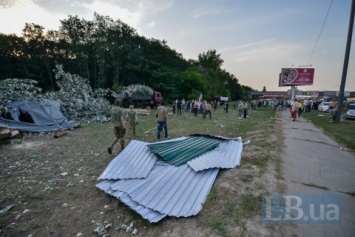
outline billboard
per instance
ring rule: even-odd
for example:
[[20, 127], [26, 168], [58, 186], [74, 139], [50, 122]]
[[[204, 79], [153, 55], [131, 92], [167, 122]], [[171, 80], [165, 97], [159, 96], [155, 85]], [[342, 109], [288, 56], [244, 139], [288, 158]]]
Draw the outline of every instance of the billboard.
[[313, 85], [314, 72], [314, 68], [283, 68], [282, 67], [281, 72], [279, 75], [279, 85], [280, 87], [285, 86], [292, 86], [309, 85]]

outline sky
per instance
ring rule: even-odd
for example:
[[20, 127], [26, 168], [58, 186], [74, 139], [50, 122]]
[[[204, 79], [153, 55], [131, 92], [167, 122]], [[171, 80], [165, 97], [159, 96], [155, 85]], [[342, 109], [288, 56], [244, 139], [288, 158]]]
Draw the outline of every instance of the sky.
[[[69, 15], [77, 16], [82, 19], [92, 20], [95, 12], [101, 15], [108, 16], [114, 20], [121, 20], [135, 29], [139, 35], [160, 40], [165, 40], [169, 47], [182, 54], [185, 59], [198, 59], [198, 55], [209, 50], [216, 50], [224, 62], [221, 67], [238, 78], [240, 84], [248, 86], [256, 90], [262, 90], [265, 85], [266, 91], [285, 91], [291, 87], [278, 87], [278, 79], [281, 68], [302, 67], [311, 67], [315, 69], [313, 86], [299, 86], [298, 89], [305, 91], [339, 91], [342, 77], [346, 46], [349, 27], [351, 0], [193, 0], [0, 0], [0, 33], [10, 34], [14, 33], [21, 37], [25, 23], [34, 23], [42, 26], [47, 30], [59, 30], [60, 20], [67, 19]], [[355, 91], [355, 40], [353, 35], [345, 87], [345, 91]]]

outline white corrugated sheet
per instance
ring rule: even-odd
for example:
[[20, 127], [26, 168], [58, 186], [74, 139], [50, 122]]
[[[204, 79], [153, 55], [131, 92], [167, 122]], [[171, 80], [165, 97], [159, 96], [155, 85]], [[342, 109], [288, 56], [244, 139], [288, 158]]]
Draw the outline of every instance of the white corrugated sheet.
[[206, 169], [215, 168], [234, 168], [240, 165], [241, 157], [243, 146], [242, 139], [240, 138], [236, 140], [227, 140], [220, 143], [219, 147], [216, 148], [186, 163], [195, 171], [198, 172]]
[[186, 217], [195, 215], [201, 210], [211, 188], [218, 173], [218, 169], [211, 169], [200, 172], [195, 172], [187, 165], [182, 165], [178, 167], [170, 165], [156, 165], [150, 174], [146, 179], [126, 180], [120, 180], [110, 186], [111, 190], [120, 191], [126, 193], [136, 202], [148, 208], [170, 216], [181, 217]]
[[132, 140], [122, 152], [112, 160], [100, 176], [99, 179], [111, 179], [115, 180], [120, 179], [125, 179], [146, 178], [150, 172], [157, 160], [156, 155], [150, 152], [146, 145], [149, 143], [133, 140]]
[[113, 196], [117, 198], [139, 214], [150, 222], [153, 223], [157, 222], [164, 218], [166, 215], [145, 207], [134, 201], [127, 194], [123, 192], [111, 190], [110, 186], [117, 181], [108, 180], [100, 183], [95, 186], [97, 187], [108, 194]]

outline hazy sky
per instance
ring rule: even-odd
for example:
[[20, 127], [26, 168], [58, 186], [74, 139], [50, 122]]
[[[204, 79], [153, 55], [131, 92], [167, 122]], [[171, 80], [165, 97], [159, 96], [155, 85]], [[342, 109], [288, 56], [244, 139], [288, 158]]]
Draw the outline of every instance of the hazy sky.
[[[43, 26], [47, 30], [58, 30], [62, 19], [67, 19], [69, 15], [76, 15], [87, 20], [93, 20], [94, 11], [101, 15], [106, 15], [115, 20], [119, 19], [137, 30], [138, 34], [151, 38], [166, 40], [168, 45], [183, 55], [187, 59], [197, 59], [198, 54], [214, 49], [219, 53], [224, 61], [223, 68], [236, 76], [241, 84], [260, 90], [265, 86], [267, 90], [285, 90], [289, 87], [278, 87], [278, 76], [282, 67], [297, 67], [311, 64], [315, 69], [314, 86], [299, 86], [300, 90], [339, 90], [344, 60], [350, 14], [351, 0], [214, 0], [36, 0], [0, 0], [0, 32], [6, 34], [15, 33], [20, 36], [25, 23], [33, 23]], [[355, 91], [355, 41], [353, 37], [347, 76], [346, 90]], [[321, 33], [322, 26], [331, 3], [328, 17]]]

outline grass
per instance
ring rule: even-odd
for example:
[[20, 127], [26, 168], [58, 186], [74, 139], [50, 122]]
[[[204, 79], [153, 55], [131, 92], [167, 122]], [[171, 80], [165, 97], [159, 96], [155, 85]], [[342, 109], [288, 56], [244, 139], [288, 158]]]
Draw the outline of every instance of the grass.
[[329, 119], [329, 113], [320, 112], [320, 111], [313, 110], [307, 113], [302, 113], [302, 117], [310, 121], [318, 127], [323, 129], [326, 134], [331, 137], [335, 139], [337, 142], [342, 144], [350, 150], [355, 151], [355, 132], [354, 134], [355, 128], [355, 120], [346, 120], [346, 119], [342, 122], [331, 122]]

